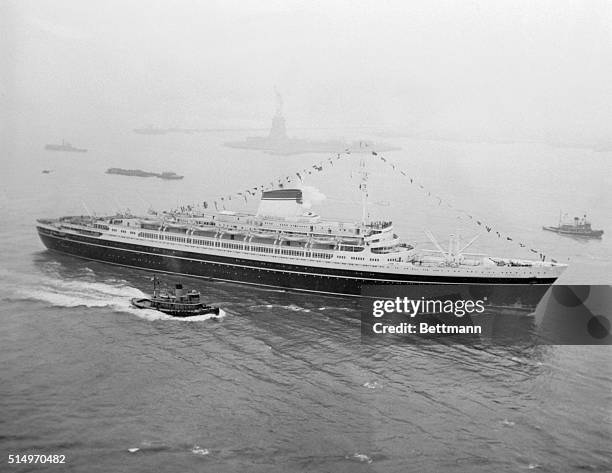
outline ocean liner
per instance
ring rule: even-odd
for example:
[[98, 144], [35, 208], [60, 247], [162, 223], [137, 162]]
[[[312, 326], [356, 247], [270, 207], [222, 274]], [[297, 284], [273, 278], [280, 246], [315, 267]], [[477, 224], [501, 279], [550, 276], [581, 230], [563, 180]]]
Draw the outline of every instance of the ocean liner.
[[365, 208], [361, 222], [328, 221], [307, 208], [300, 189], [275, 189], [262, 192], [257, 212], [252, 214], [224, 210], [141, 215], [119, 214], [105, 217], [75, 216], [38, 220], [37, 229], [42, 241], [49, 249], [92, 260], [130, 267], [270, 287], [330, 294], [361, 295], [363, 286], [394, 284], [418, 285], [424, 288], [452, 284], [485, 286], [498, 285], [511, 290], [503, 302], [520, 303], [531, 297], [533, 306], [567, 266], [553, 262], [491, 257], [481, 254], [464, 252], [474, 240], [461, 247], [457, 239], [451, 240], [450, 250], [443, 249], [429, 233], [436, 250], [420, 250], [401, 240], [395, 233], [391, 221], [369, 221]]

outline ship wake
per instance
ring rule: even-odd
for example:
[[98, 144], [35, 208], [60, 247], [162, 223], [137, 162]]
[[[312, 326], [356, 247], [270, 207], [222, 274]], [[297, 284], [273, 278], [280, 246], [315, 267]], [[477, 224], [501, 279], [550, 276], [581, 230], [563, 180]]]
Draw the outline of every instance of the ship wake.
[[109, 309], [114, 312], [120, 312], [132, 314], [147, 320], [178, 320], [195, 322], [207, 320], [212, 318], [221, 319], [227, 315], [224, 311], [220, 311], [219, 315], [208, 314], [182, 318], [173, 317], [154, 310], [144, 309], [138, 309], [132, 306], [130, 302], [132, 298], [146, 297], [148, 295], [136, 288], [129, 286], [126, 281], [114, 279], [102, 282], [95, 282], [83, 280], [68, 280], [41, 275], [36, 277], [13, 274], [11, 276], [11, 282], [4, 287], [8, 294], [3, 299], [7, 301], [33, 301], [42, 303], [52, 307], [104, 309]]

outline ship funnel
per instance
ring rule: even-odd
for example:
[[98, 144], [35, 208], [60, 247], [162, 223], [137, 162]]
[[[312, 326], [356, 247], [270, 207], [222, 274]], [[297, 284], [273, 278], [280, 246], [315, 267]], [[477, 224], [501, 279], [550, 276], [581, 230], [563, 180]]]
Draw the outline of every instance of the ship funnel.
[[175, 295], [178, 299], [179, 298], [183, 296], [183, 289], [182, 284], [176, 284], [175, 287]]
[[302, 193], [301, 189], [277, 189], [263, 192], [257, 213], [257, 217], [269, 217], [286, 218], [296, 217], [302, 215], [304, 211]]

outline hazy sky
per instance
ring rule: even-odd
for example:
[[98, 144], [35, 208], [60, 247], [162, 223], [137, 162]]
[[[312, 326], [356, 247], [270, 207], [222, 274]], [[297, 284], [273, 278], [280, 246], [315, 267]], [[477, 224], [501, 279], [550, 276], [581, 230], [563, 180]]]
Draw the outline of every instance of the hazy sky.
[[429, 130], [468, 136], [529, 137], [612, 141], [612, 2], [591, 0], [511, 1], [313, 1], [277, 0], [163, 1], [1, 0], [0, 91], [14, 120], [31, 123], [72, 123], [88, 127], [134, 127], [149, 123], [161, 126], [267, 126], [275, 108], [273, 86], [283, 93], [288, 126], [374, 125], [406, 130]]

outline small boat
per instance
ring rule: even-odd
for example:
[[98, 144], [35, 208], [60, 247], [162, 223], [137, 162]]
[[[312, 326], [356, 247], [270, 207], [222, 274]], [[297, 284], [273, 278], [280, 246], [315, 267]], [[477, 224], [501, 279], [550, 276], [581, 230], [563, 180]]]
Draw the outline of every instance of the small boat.
[[220, 229], [220, 234], [227, 234], [233, 236], [238, 235], [242, 235], [246, 234], [247, 231], [243, 229], [237, 228], [224, 228]]
[[138, 169], [109, 168], [106, 172], [108, 174], [122, 175], [126, 176], [145, 177], [157, 177], [162, 179], [171, 180], [176, 180], [183, 179], [184, 176], [177, 175], [175, 172], [167, 171], [160, 173], [151, 172]]
[[336, 238], [334, 237], [330, 237], [314, 238], [314, 237], [310, 240], [314, 243], [321, 244], [335, 244], [336, 242]]
[[362, 240], [358, 237], [341, 237], [340, 239], [340, 243], [342, 244], [349, 245], [360, 245]]
[[179, 180], [184, 178], [184, 176], [178, 175], [174, 172], [169, 171], [165, 171], [161, 173], [156, 175], [159, 178], [167, 180]]
[[251, 231], [249, 236], [260, 238], [270, 239], [274, 239], [278, 237], [279, 233], [278, 232], [268, 231], [270, 232], [262, 231], [264, 232]]
[[108, 174], [112, 174], [129, 176], [142, 177], [151, 177], [158, 176], [158, 173], [150, 172], [138, 169], [130, 169], [114, 168], [110, 168], [105, 172]]
[[280, 234], [280, 238], [281, 240], [294, 241], [308, 241], [309, 239], [308, 235], [303, 235], [286, 233], [282, 233]]
[[543, 230], [551, 231], [559, 234], [572, 236], [586, 238], [601, 238], [604, 232], [603, 230], [593, 230], [590, 222], [587, 221], [586, 213], [582, 218], [574, 217], [573, 223], [562, 223], [561, 218], [560, 217], [558, 226], [544, 226]]
[[45, 174], [50, 174], [51, 172], [51, 170], [44, 169], [43, 171], [42, 169], [42, 173]]
[[61, 144], [49, 144], [45, 145], [45, 150], [50, 151], [57, 151], [72, 152], [83, 153], [87, 152], [87, 149], [79, 148], [73, 146], [68, 142], [63, 139]]
[[158, 279], [154, 275], [153, 282], [153, 296], [150, 298], [131, 298], [131, 304], [135, 307], [141, 309], [149, 309], [156, 310], [175, 317], [187, 317], [201, 315], [212, 314], [218, 317], [220, 312], [219, 307], [212, 306], [208, 305], [201, 301], [200, 293], [194, 290], [188, 292], [184, 292], [181, 284], [176, 284], [174, 293], [171, 294], [166, 291], [158, 291]]
[[193, 236], [197, 236], [212, 237], [217, 233], [217, 229], [215, 228], [197, 227], [192, 233]]

